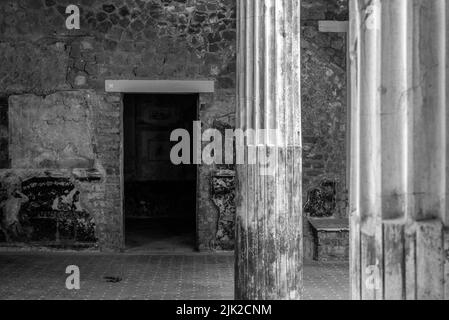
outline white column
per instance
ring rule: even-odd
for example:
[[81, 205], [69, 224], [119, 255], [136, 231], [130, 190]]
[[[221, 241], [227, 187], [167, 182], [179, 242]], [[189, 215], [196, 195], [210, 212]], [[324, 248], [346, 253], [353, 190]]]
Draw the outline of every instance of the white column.
[[351, 201], [352, 238], [351, 271], [353, 299], [449, 299], [447, 253], [449, 248], [448, 239], [444, 235], [444, 227], [449, 224], [448, 199], [448, 115], [448, 11], [449, 3], [445, 0], [350, 0], [350, 41], [352, 102]]

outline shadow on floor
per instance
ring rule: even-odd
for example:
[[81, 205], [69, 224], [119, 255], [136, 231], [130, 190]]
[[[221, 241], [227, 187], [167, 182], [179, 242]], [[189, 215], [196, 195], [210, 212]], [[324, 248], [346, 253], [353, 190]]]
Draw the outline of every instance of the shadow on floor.
[[195, 227], [189, 220], [175, 219], [168, 219], [161, 218], [157, 219], [127, 219], [125, 224], [126, 228], [126, 251], [132, 253], [177, 252], [195, 252]]

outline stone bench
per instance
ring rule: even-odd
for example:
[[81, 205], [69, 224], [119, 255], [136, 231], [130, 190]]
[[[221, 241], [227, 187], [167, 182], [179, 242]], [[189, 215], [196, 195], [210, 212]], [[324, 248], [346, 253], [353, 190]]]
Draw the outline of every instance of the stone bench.
[[308, 220], [312, 227], [314, 240], [314, 260], [325, 262], [326, 261], [349, 261], [349, 223], [348, 219], [320, 218], [309, 218]]

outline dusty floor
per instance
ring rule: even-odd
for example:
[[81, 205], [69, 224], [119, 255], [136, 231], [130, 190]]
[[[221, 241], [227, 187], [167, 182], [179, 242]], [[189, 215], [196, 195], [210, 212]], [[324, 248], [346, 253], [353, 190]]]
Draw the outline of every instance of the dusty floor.
[[[199, 299], [214, 300], [233, 299], [234, 260], [232, 255], [177, 254], [141, 255], [115, 255], [52, 253], [23, 253], [5, 252], [0, 254], [0, 299], [104, 299], [108, 300], [123, 299], [148, 299], [195, 300]], [[305, 267], [305, 290], [304, 299], [309, 300], [318, 300], [327, 299], [336, 300], [349, 298], [349, 274], [347, 264], [339, 263], [335, 264], [307, 263]], [[77, 291], [70, 291], [65, 288], [66, 277], [65, 270], [68, 265], [77, 265], [81, 270], [81, 289]], [[107, 277], [116, 278], [117, 282], [108, 282]]]
[[195, 250], [195, 224], [188, 229], [189, 221], [166, 219], [127, 219], [125, 224], [126, 236], [126, 250], [130, 253], [155, 252], [193, 253]]

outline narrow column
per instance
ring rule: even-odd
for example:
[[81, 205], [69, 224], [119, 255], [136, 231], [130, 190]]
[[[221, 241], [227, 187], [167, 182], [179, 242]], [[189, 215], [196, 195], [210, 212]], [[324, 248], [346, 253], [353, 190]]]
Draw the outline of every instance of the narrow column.
[[237, 111], [238, 127], [247, 133], [245, 141], [245, 165], [238, 165], [237, 230], [236, 267], [236, 299], [300, 299], [302, 284], [302, 239], [301, 168], [300, 49], [300, 1], [284, 0], [238, 0], [239, 39], [238, 44], [238, 106]]
[[449, 130], [448, 81], [448, 33], [449, 3], [445, 0], [352, 0], [350, 4], [351, 44], [352, 129], [351, 174], [351, 274], [353, 299], [449, 299], [448, 237], [443, 234], [449, 222], [448, 200], [448, 134]]

